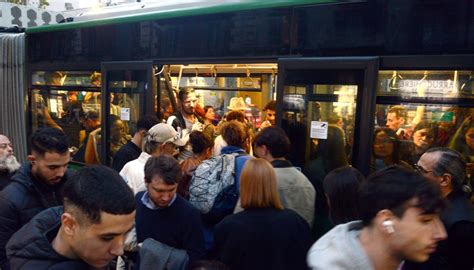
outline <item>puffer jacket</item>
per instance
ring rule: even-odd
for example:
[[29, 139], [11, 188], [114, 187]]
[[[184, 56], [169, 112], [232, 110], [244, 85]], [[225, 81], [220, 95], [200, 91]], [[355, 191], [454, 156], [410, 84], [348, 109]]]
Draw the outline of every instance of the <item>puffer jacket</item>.
[[62, 205], [62, 187], [67, 180], [72, 176], [73, 172], [68, 169], [62, 181], [53, 187], [41, 182], [32, 175], [30, 163], [25, 163], [13, 177], [11, 183], [0, 192], [0, 268], [4, 270], [9, 268], [6, 262], [5, 246], [12, 235], [28, 222], [37, 214], [43, 210], [55, 206]]
[[72, 260], [57, 253], [53, 248], [51, 243], [57, 233], [61, 224], [60, 219], [64, 209], [61, 207], [54, 207], [43, 211], [36, 216], [16, 233], [11, 238], [7, 245], [7, 254], [11, 269], [20, 270], [41, 270], [45, 269], [54, 270], [64, 269], [73, 270], [85, 270], [94, 268], [79, 260]]

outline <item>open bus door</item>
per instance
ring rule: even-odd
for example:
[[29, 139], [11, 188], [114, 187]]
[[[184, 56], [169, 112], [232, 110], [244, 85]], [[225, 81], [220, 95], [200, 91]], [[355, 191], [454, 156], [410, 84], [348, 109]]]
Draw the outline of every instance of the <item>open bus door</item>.
[[376, 92], [375, 88], [379, 61], [377, 57], [350, 57], [346, 58], [302, 58], [282, 59], [278, 60], [278, 76], [279, 80], [277, 92], [277, 124], [285, 130], [290, 138], [292, 145], [290, 159], [294, 165], [302, 168], [307, 172], [319, 175], [322, 179], [332, 168], [350, 164], [357, 168], [364, 174], [368, 174], [370, 169], [371, 147]]
[[97, 155], [99, 162], [105, 165], [110, 165], [115, 152], [133, 136], [136, 123], [141, 115], [154, 113], [155, 104], [155, 83], [154, 78], [153, 65], [151, 61], [137, 61], [132, 62], [101, 62], [101, 97], [99, 101], [102, 109], [101, 114], [101, 134], [97, 137], [107, 138], [107, 143], [100, 143], [95, 141]]

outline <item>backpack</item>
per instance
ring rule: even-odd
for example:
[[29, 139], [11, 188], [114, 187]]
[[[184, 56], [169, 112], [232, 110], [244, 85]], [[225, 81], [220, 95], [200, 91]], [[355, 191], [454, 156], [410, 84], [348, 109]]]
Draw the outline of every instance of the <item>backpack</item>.
[[189, 190], [189, 202], [203, 214], [203, 219], [214, 224], [226, 216], [232, 213], [237, 203], [239, 196], [239, 192], [238, 179], [236, 179], [236, 170], [237, 158], [240, 162], [240, 156], [250, 156], [240, 153], [234, 153], [230, 154], [225, 154], [213, 157], [205, 161], [198, 166], [192, 178]]

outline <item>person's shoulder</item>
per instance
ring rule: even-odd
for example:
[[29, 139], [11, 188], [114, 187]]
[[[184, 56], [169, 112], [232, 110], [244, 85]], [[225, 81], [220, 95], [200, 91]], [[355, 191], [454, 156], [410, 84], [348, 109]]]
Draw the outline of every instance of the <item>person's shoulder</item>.
[[24, 181], [20, 182], [16, 181], [12, 181], [1, 191], [0, 192], [0, 202], [2, 203], [9, 202], [9, 203], [17, 206], [21, 204], [22, 201], [24, 201], [31, 189], [28, 184]]
[[67, 179], [75, 177], [75, 176], [77, 172], [77, 171], [71, 169], [67, 169], [65, 175], [65, 176]]
[[287, 209], [278, 210], [274, 216], [275, 220], [279, 221], [277, 222], [282, 222], [287, 221], [285, 222], [299, 223], [307, 225], [307, 223], [298, 213], [291, 209], [285, 208]]
[[119, 152], [122, 151], [121, 155], [133, 155], [134, 157], [134, 159], [139, 157], [138, 156], [141, 154], [142, 150], [139, 146], [136, 145], [133, 141], [129, 140], [126, 144], [121, 147], [117, 153], [121, 153]]
[[116, 159], [121, 159], [125, 156], [123, 155], [128, 155], [132, 153], [133, 151], [132, 145], [129, 145], [134, 143], [130, 141], [129, 141], [126, 144], [122, 145], [119, 149], [115, 154], [113, 158]]
[[51, 266], [48, 270], [62, 270], [66, 269], [71, 270], [95, 270], [97, 269], [81, 261], [75, 260], [67, 260], [69, 261], [64, 261], [58, 262], [58, 263]]
[[307, 176], [302, 172], [295, 167], [286, 167], [282, 168], [274, 168], [276, 173], [278, 183], [281, 184], [285, 184], [280, 182], [285, 182], [291, 186], [295, 188], [309, 188], [314, 189], [314, 188]]
[[231, 228], [231, 231], [240, 231], [244, 228], [252, 225], [249, 221], [254, 218], [252, 216], [248, 214], [248, 212], [244, 210], [238, 213], [233, 214], [226, 217], [221, 221], [217, 224], [215, 228], [218, 229], [223, 230]]
[[178, 194], [176, 194], [176, 198], [174, 204], [176, 204], [176, 208], [178, 208], [180, 212], [184, 215], [199, 213], [199, 211], [189, 202], [180, 195]]
[[141, 173], [139, 172], [143, 171], [144, 163], [142, 166], [142, 162], [137, 158], [127, 162], [125, 164], [119, 173], [120, 175], [125, 176], [129, 176], [132, 174]]
[[352, 232], [352, 227], [356, 226], [360, 226], [359, 221], [337, 225], [313, 244], [308, 252], [307, 257], [308, 266], [312, 269], [372, 269], [371, 265], [360, 244], [357, 244], [357, 238], [356, 233]]
[[135, 198], [137, 205], [138, 207], [138, 205], [142, 205], [143, 203], [141, 201], [143, 196], [146, 191], [141, 191], [135, 194]]

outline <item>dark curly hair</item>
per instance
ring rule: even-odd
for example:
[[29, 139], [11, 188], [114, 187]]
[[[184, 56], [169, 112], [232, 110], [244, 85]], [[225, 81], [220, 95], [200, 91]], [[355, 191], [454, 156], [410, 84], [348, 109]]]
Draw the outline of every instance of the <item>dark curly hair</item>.
[[221, 128], [221, 134], [226, 143], [230, 146], [236, 146], [234, 147], [244, 148], [246, 139], [247, 139], [249, 135], [246, 129], [244, 124], [236, 120], [232, 120], [224, 124]]
[[194, 131], [190, 133], [189, 137], [189, 141], [192, 147], [192, 150], [194, 154], [198, 155], [204, 152], [206, 149], [211, 148], [214, 146], [214, 142], [210, 137], [199, 131]]
[[119, 174], [114, 170], [105, 166], [97, 165], [93, 166], [86, 166], [81, 169], [74, 175], [74, 179], [71, 179], [65, 183], [64, 190], [64, 203], [65, 211], [75, 211], [79, 210], [81, 214], [85, 216], [89, 222], [96, 224], [101, 223], [101, 214], [102, 212], [114, 215], [122, 215], [131, 213], [136, 209], [134, 194], [130, 188]]
[[46, 152], [53, 152], [61, 154], [68, 152], [69, 148], [69, 142], [68, 138], [63, 131], [55, 128], [44, 128], [36, 130], [32, 135], [30, 141], [31, 145], [31, 151], [43, 157]]

